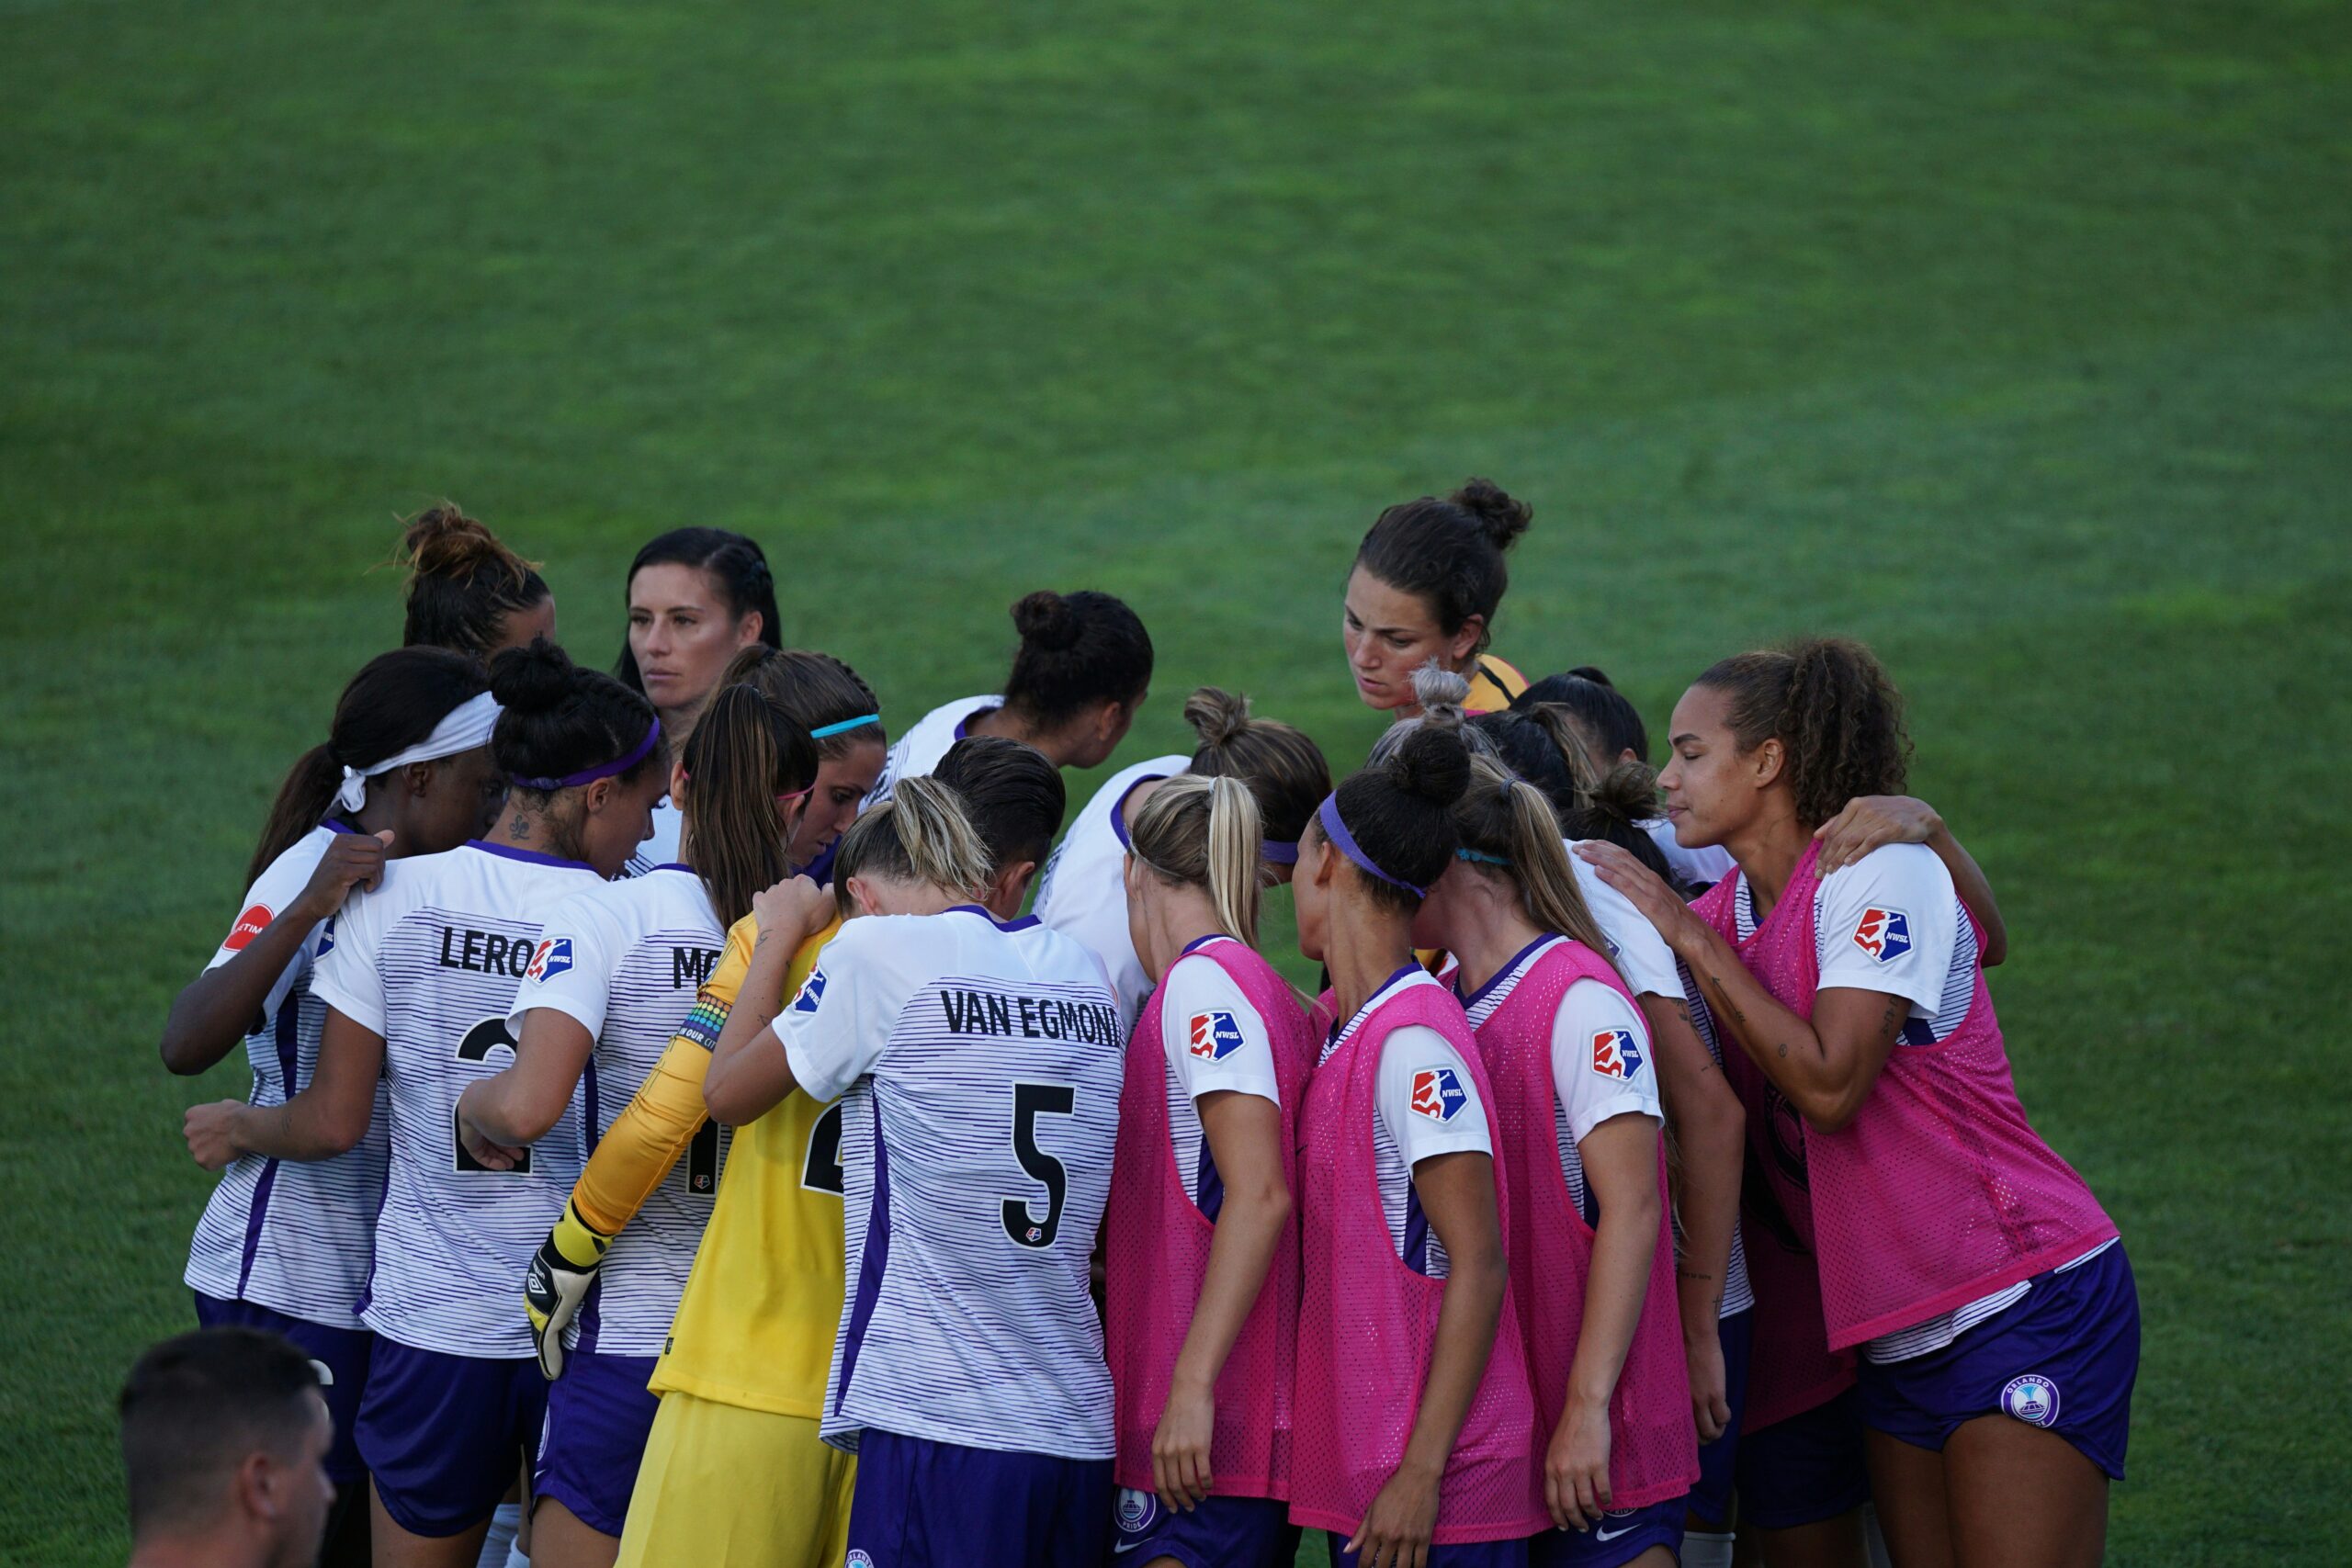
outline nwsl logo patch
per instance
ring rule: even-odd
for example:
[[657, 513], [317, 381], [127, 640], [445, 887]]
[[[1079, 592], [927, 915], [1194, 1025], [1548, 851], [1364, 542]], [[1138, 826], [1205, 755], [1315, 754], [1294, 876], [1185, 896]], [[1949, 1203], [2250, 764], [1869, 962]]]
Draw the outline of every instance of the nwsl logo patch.
[[1595, 1032], [1591, 1038], [1591, 1068], [1597, 1075], [1622, 1081], [1628, 1080], [1641, 1070], [1644, 1060], [1634, 1037], [1628, 1029], [1613, 1028]]
[[822, 969], [813, 969], [791, 1002], [789, 1010], [804, 1013], [815, 1013], [818, 1010], [826, 987], [826, 977]]
[[1245, 1042], [1234, 1014], [1228, 1010], [1218, 1010], [1192, 1015], [1189, 1029], [1189, 1054], [1192, 1057], [1211, 1061], [1222, 1060], [1242, 1046]]
[[549, 980], [568, 972], [573, 965], [572, 940], [568, 938], [548, 938], [539, 943], [526, 972], [526, 978], [537, 981]]
[[1887, 964], [1911, 951], [1913, 944], [1906, 914], [1898, 910], [1872, 908], [1865, 910], [1853, 933], [1854, 944], [1879, 964]]
[[1411, 1082], [1410, 1109], [1414, 1113], [1442, 1123], [1453, 1120], [1467, 1103], [1468, 1096], [1455, 1070], [1450, 1066], [1439, 1066], [1416, 1070]]

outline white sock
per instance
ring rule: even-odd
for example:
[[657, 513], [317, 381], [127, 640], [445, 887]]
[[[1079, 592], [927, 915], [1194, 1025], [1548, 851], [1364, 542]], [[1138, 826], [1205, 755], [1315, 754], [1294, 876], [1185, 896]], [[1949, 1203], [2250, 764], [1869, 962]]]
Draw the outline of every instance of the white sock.
[[477, 1568], [507, 1568], [512, 1549], [521, 1524], [523, 1511], [521, 1502], [501, 1503], [496, 1507], [478, 1560]]
[[1866, 1502], [1861, 1509], [1867, 1559], [1871, 1568], [1892, 1568], [1892, 1560], [1874, 1506]]
[[1682, 1568], [1733, 1568], [1735, 1536], [1728, 1532], [1717, 1533], [1686, 1529], [1679, 1559]]

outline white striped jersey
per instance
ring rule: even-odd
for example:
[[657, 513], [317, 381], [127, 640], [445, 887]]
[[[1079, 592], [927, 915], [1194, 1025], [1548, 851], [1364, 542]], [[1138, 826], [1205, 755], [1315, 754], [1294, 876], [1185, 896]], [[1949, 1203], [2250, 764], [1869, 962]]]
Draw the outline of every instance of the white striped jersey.
[[863, 1428], [972, 1447], [1087, 1460], [1112, 1457], [1113, 1393], [1088, 1277], [1112, 1173], [1127, 1032], [1094, 955], [1031, 919], [1002, 925], [972, 906], [929, 917], [865, 917], [847, 921], [775, 1024], [797, 1085], [820, 1101], [840, 1096], [848, 1290], [831, 1368], [820, 1434], [836, 1446], [854, 1450]]
[[[1910, 1015], [1896, 1038], [1895, 1050], [1939, 1043], [1962, 1024], [1973, 1001], [1980, 951], [1974, 929], [1943, 862], [1923, 844], [1887, 844], [1820, 880], [1814, 896], [1818, 989], [1852, 988], [1892, 994], [1908, 1000]], [[1861, 1353], [1874, 1363], [1907, 1359], [1950, 1345], [1962, 1332], [2018, 1303], [2030, 1291], [2030, 1281], [2022, 1281], [1907, 1327], [1863, 1343]], [[1738, 931], [1744, 942], [1758, 926], [1752, 891], [1742, 874], [1734, 906]], [[2065, 1267], [2097, 1255], [2106, 1243]]]
[[[184, 1280], [191, 1289], [218, 1299], [247, 1301], [322, 1326], [360, 1329], [356, 1308], [368, 1279], [387, 1159], [386, 1092], [379, 1081], [371, 1124], [359, 1144], [343, 1156], [319, 1162], [286, 1162], [247, 1155], [224, 1168], [197, 1225]], [[315, 958], [332, 945], [334, 920], [315, 926], [271, 989], [243, 1043], [253, 1076], [251, 1104], [278, 1106], [309, 1084], [315, 1073], [325, 1006], [311, 991]], [[301, 894], [328, 847], [344, 827], [317, 827], [270, 863], [244, 897], [240, 914], [206, 969], [228, 964]]]
[[1114, 775], [1092, 796], [1071, 825], [1040, 877], [1032, 912], [1048, 928], [1063, 932], [1095, 952], [1102, 961], [1124, 1014], [1132, 1024], [1153, 987], [1133, 946], [1123, 872], [1129, 843], [1125, 815], [1128, 798], [1141, 784], [1182, 774], [1190, 764], [1185, 755], [1167, 755], [1136, 763]]
[[[1640, 1114], [1663, 1122], [1646, 1023], [1635, 1008], [1606, 984], [1589, 978], [1577, 980], [1566, 990], [1554, 1014], [1550, 1044], [1555, 1139], [1570, 1201], [1588, 1226], [1598, 1226], [1600, 1207], [1587, 1182], [1578, 1145], [1600, 1124], [1622, 1114]], [[1473, 1031], [1482, 1026], [1509, 998], [1535, 962], [1564, 937], [1546, 935], [1527, 946], [1463, 1004]], [[1623, 1037], [1608, 1055], [1595, 1048], [1604, 1034]]]
[[[1732, 1228], [1730, 1252], [1719, 1318], [1726, 1318], [1753, 1308], [1755, 1299], [1745, 1257], [1741, 1227], [1736, 1221]], [[1724, 1045], [1693, 975], [1677, 959], [1677, 970], [1694, 1032], [1719, 1066], [1724, 1060]], [[1686, 1241], [1678, 1214], [1674, 1232], [1679, 1255]]]
[[[1492, 1154], [1487, 1111], [1461, 1054], [1444, 1036], [1425, 1026], [1410, 1025], [1392, 1030], [1385, 1039], [1374, 1088], [1374, 1168], [1387, 1228], [1401, 1260], [1428, 1278], [1443, 1279], [1450, 1273], [1450, 1261], [1442, 1241], [1429, 1224], [1412, 1180], [1412, 1168], [1421, 1161], [1441, 1154], [1465, 1151]], [[1441, 983], [1414, 964], [1391, 977], [1359, 1011], [1326, 1037], [1317, 1066], [1346, 1042], [1379, 1005], [1408, 986]], [[1431, 1070], [1449, 1071], [1464, 1097], [1458, 1104], [1414, 1096], [1416, 1077]]]
[[1672, 1000], [1682, 995], [1671, 949], [1645, 915], [1623, 894], [1608, 885], [1596, 869], [1573, 852], [1580, 840], [1564, 840], [1580, 895], [1608, 942], [1608, 954], [1634, 996], [1654, 995]]
[[1688, 849], [1679, 843], [1671, 820], [1662, 816], [1635, 823], [1651, 840], [1678, 876], [1694, 887], [1705, 889], [1733, 872], [1736, 867], [1729, 852], [1718, 844]]
[[[582, 1080], [582, 1118], [590, 1151], [630, 1101], [682, 1026], [723, 950], [725, 936], [699, 877], [684, 866], [670, 863], [630, 881], [599, 884], [572, 894], [547, 913], [541, 940], [549, 960], [525, 977], [514, 998], [508, 1031], [520, 1039], [526, 1012], [542, 1007], [565, 1013], [585, 1027], [596, 1042]], [[566, 1341], [590, 1351], [642, 1357], [661, 1355], [711, 1209], [730, 1133], [709, 1121], [616, 1239]]]
[[678, 863], [683, 829], [683, 811], [666, 794], [651, 809], [652, 833], [642, 840], [625, 864], [618, 879], [642, 876], [657, 867]]
[[861, 807], [866, 809], [889, 798], [899, 779], [931, 775], [955, 741], [965, 737], [969, 720], [1001, 705], [1001, 696], [988, 694], [954, 701], [933, 709], [906, 731], [888, 752], [883, 772]]
[[526, 971], [567, 965], [571, 953], [541, 942], [541, 921], [565, 897], [603, 881], [583, 863], [477, 841], [445, 853], [391, 862], [376, 891], [355, 895], [336, 921], [334, 942], [313, 971], [312, 990], [325, 1003], [383, 1038], [390, 1098], [390, 1156], [372, 1274], [360, 1313], [367, 1326], [404, 1346], [470, 1357], [521, 1359], [534, 1351], [515, 1295], [530, 1260], [558, 1216], [582, 1167], [582, 1091], [514, 1170], [492, 1171], [477, 1165], [456, 1140], [455, 1109], [463, 1088], [512, 1064], [509, 1013]]

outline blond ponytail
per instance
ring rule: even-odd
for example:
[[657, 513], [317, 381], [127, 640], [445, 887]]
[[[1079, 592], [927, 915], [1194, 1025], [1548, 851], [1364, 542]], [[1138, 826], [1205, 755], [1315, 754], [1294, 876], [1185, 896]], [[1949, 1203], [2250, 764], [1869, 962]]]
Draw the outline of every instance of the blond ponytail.
[[1254, 795], [1244, 782], [1233, 777], [1205, 778], [1186, 774], [1163, 782], [1138, 809], [1129, 826], [1130, 849], [1143, 867], [1167, 885], [1201, 887], [1208, 893], [1219, 929], [1251, 947], [1257, 946], [1261, 876], [1260, 813]]
[[833, 873], [837, 905], [844, 916], [854, 912], [848, 886], [852, 876], [881, 876], [929, 884], [956, 895], [979, 897], [994, 870], [990, 856], [969, 820], [963, 801], [954, 789], [933, 777], [922, 776], [901, 781], [890, 800], [866, 810], [842, 836]]

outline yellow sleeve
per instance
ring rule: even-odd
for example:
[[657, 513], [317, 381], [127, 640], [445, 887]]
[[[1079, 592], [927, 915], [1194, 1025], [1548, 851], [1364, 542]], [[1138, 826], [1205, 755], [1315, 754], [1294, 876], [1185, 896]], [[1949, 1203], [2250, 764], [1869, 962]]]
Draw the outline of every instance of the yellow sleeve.
[[[666, 1177], [707, 1119], [703, 1089], [711, 1053], [735, 1001], [747, 969], [757, 929], [753, 917], [746, 916], [729, 930], [723, 954], [658, 1064], [597, 1145], [573, 1190], [572, 1201], [582, 1221], [606, 1236], [616, 1235]], [[797, 951], [787, 973], [783, 995], [794, 995], [811, 969], [818, 951], [838, 928], [838, 919]]]

